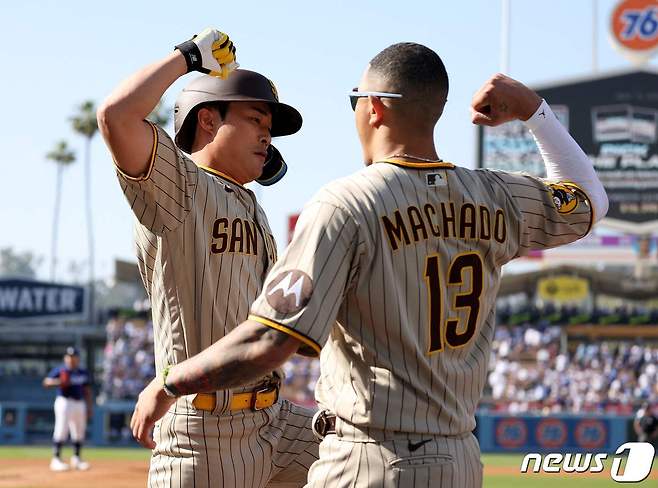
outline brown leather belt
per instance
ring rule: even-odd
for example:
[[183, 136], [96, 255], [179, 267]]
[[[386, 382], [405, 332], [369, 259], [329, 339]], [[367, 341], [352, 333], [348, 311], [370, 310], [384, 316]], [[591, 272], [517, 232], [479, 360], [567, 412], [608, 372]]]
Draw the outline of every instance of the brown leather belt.
[[[262, 410], [275, 404], [278, 401], [280, 385], [276, 384], [268, 384], [251, 392], [237, 393], [233, 394], [230, 407], [230, 411], [237, 411], [250, 408], [255, 411]], [[216, 406], [216, 394], [212, 393], [201, 393], [196, 395], [192, 403], [196, 409], [211, 412], [215, 410]]]
[[336, 433], [336, 415], [328, 413], [328, 411], [321, 410], [316, 412], [312, 420], [312, 429], [314, 433], [319, 439], [323, 439], [327, 435]]

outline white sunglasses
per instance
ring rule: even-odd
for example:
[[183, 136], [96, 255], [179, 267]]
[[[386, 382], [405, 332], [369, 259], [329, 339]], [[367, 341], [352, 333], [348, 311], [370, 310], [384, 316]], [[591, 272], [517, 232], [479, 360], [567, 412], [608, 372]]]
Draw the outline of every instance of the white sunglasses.
[[401, 94], [372, 91], [358, 91], [358, 88], [354, 88], [349, 94], [352, 110], [355, 110], [359, 98], [363, 98], [371, 96], [381, 98], [401, 98], [404, 96]]

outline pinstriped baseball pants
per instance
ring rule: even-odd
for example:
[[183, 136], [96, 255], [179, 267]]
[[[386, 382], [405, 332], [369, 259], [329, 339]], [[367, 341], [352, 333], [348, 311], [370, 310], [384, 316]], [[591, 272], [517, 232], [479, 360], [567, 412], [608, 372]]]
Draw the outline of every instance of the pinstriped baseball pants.
[[206, 412], [199, 412], [195, 415], [185, 415], [168, 412], [156, 426], [153, 437], [157, 444], [152, 454], [148, 482], [149, 488], [260, 488], [264, 487], [283, 488], [302, 487], [306, 483], [308, 470], [318, 457], [318, 440], [313, 434], [310, 427], [313, 412], [283, 400], [272, 406], [260, 411], [245, 410], [231, 415], [213, 416]]
[[378, 442], [358, 442], [342, 440], [335, 435], [328, 435], [320, 444], [320, 459], [311, 467], [307, 488], [364, 488], [368, 487], [387, 488], [403, 488], [422, 487], [443, 488], [482, 488], [482, 468], [479, 445], [475, 437], [470, 434], [462, 439], [454, 438], [425, 436]]

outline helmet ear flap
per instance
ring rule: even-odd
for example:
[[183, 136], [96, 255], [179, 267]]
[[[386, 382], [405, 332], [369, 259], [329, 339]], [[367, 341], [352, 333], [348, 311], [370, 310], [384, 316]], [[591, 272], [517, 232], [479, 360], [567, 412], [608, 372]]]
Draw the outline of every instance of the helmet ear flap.
[[[199, 102], [191, 108], [180, 123], [181, 125], [175, 134], [174, 141], [178, 147], [187, 154], [191, 154], [194, 141], [198, 118], [199, 111], [204, 108], [213, 107], [218, 110], [221, 119], [225, 119], [227, 113], [229, 109], [230, 102], [218, 100], [208, 100]], [[181, 117], [178, 105], [174, 107], [175, 126], [178, 123], [176, 117]]]
[[270, 145], [267, 150], [267, 157], [264, 164], [262, 173], [260, 177], [255, 180], [263, 186], [269, 186], [274, 184], [283, 178], [287, 171], [287, 166], [280, 152], [272, 145]]
[[194, 141], [194, 134], [196, 123], [196, 117], [192, 117], [188, 116], [176, 135], [174, 140], [179, 149], [183, 151], [188, 154], [191, 154], [193, 139]]

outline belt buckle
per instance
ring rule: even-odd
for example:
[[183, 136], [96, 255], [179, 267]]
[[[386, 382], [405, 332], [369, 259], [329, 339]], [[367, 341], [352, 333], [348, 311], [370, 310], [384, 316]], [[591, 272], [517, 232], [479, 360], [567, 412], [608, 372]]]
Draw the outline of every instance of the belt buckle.
[[258, 411], [263, 410], [268, 407], [258, 407], [258, 399], [260, 394], [268, 393], [273, 390], [277, 391], [276, 392], [276, 396], [273, 404], [277, 402], [279, 398], [279, 386], [276, 384], [269, 383], [260, 388], [254, 390], [254, 394], [251, 408], [254, 411]]
[[327, 411], [323, 410], [318, 410], [314, 415], [312, 419], [312, 425], [311, 423], [312, 430], [315, 435], [319, 440], [323, 440], [325, 438], [327, 426]]

